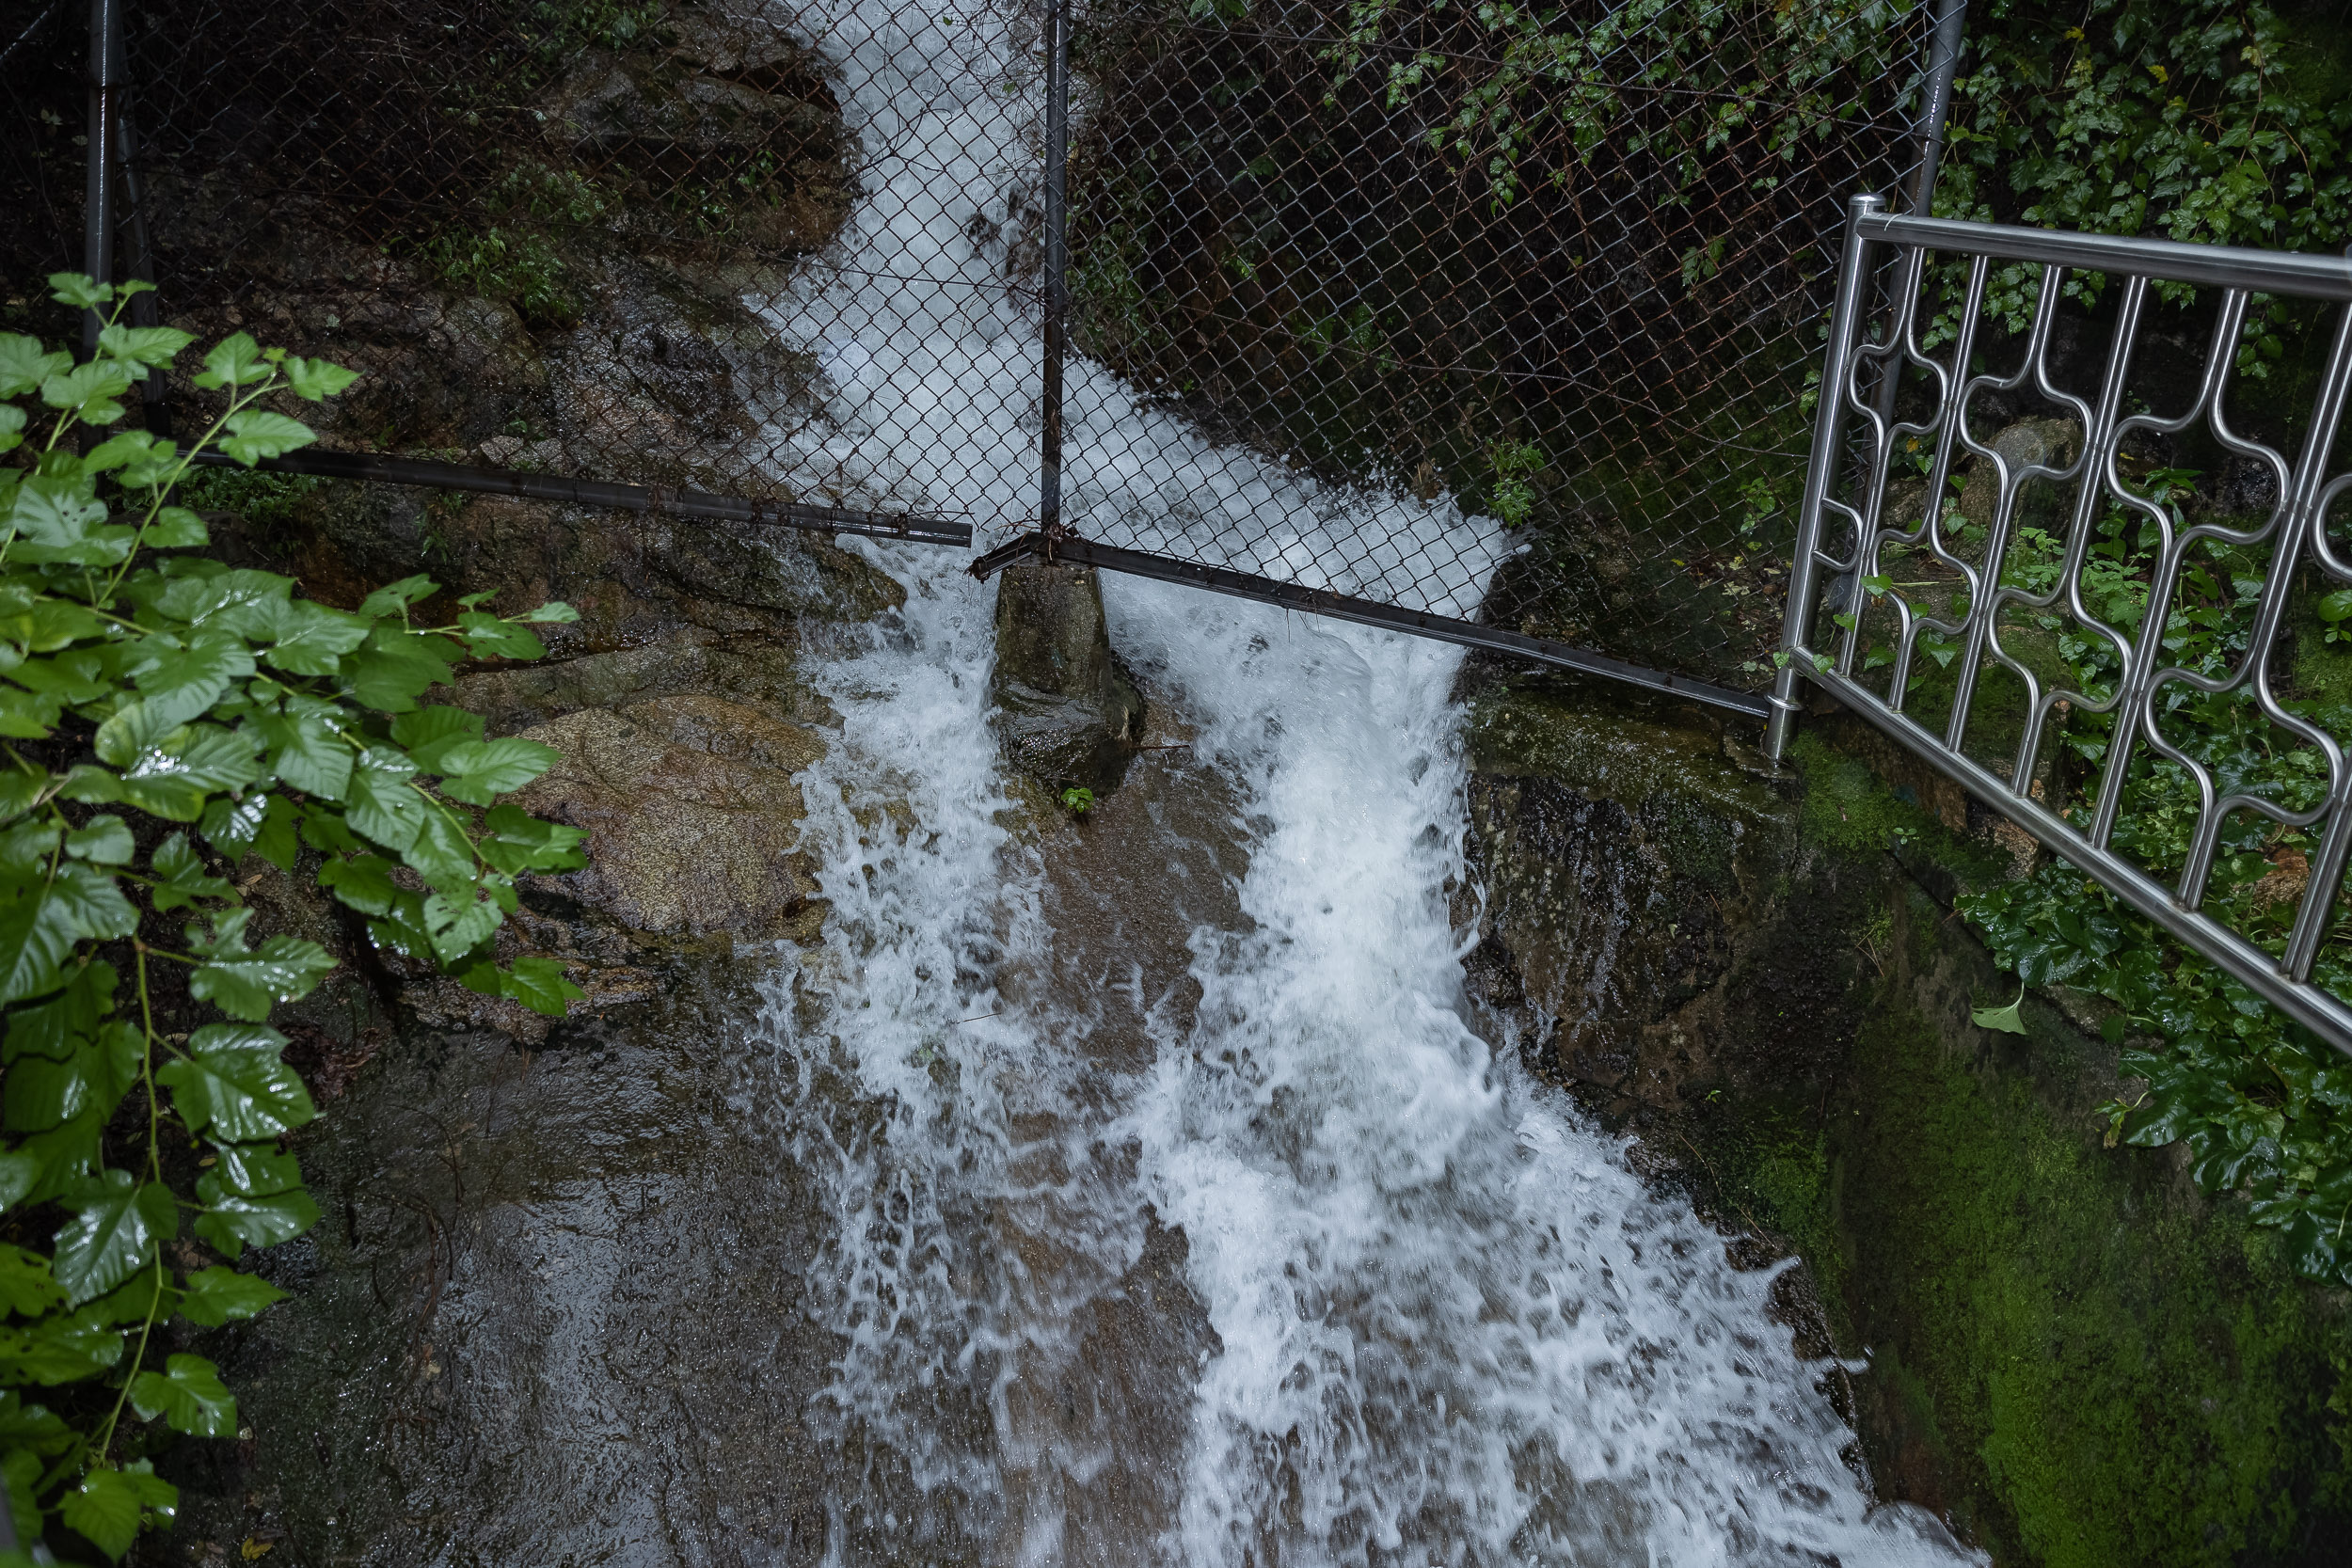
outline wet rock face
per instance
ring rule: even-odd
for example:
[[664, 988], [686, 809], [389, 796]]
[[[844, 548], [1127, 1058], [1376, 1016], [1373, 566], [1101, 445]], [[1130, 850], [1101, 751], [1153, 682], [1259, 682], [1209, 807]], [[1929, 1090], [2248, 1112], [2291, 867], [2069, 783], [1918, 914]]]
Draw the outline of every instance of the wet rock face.
[[1103, 794], [1118, 785], [1141, 738], [1145, 716], [1141, 693], [1111, 651], [1099, 581], [1090, 568], [1057, 563], [1028, 563], [1002, 572], [995, 618], [997, 658], [992, 680], [999, 741], [1009, 763], [1050, 788], [1085, 787]]
[[1470, 751], [1470, 809], [1471, 870], [1486, 897], [1478, 914], [1481, 942], [1469, 962], [1473, 986], [1488, 1005], [1518, 1014], [1532, 1032], [1539, 1062], [1555, 1076], [1600, 1090], [1605, 1100], [1672, 1105], [1686, 1083], [1718, 1074], [1723, 983], [1749, 948], [1754, 927], [1770, 912], [1794, 816], [1765, 766], [1703, 722], [1578, 695], [1505, 688], [1475, 703], [1466, 732]]
[[[1989, 444], [2013, 478], [2030, 466], [2062, 470], [2082, 453], [2082, 427], [2072, 420], [2042, 418], [2017, 420], [2000, 429]], [[1994, 462], [1976, 458], [1960, 498], [1959, 509], [1967, 521], [1979, 528], [1989, 527], [1994, 517], [2001, 478]], [[2049, 527], [2061, 523], [2061, 490], [2044, 478], [2027, 484], [2018, 492], [2016, 521], [2031, 526]]]

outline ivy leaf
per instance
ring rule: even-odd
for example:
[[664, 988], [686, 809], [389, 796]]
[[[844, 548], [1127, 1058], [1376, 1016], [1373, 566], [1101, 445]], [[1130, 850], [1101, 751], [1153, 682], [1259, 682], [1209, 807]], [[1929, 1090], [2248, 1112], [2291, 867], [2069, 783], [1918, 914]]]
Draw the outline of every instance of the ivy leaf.
[[290, 356], [281, 363], [291, 390], [305, 400], [315, 402], [339, 394], [358, 379], [357, 372], [325, 360]]
[[211, 544], [209, 529], [199, 515], [184, 507], [166, 506], [158, 510], [149, 524], [143, 540], [149, 547], [158, 549], [198, 548]]
[[[334, 966], [332, 958], [316, 942], [281, 935], [269, 937], [257, 950], [242, 951], [242, 920], [238, 920], [236, 936], [207, 951], [205, 961], [191, 973], [188, 982], [191, 995], [213, 1004], [234, 1018], [260, 1023], [277, 1002], [295, 1000], [310, 993]], [[221, 917], [221, 926], [250, 911], [237, 909]]]
[[137, 1030], [126, 1024], [118, 1024], [78, 1040], [62, 1059], [32, 1054], [22, 1058], [6, 1076], [5, 1117], [0, 1123], [12, 1132], [40, 1132], [83, 1117], [107, 1117], [117, 1106], [136, 1071], [141, 1037]]
[[388, 849], [403, 852], [414, 843], [428, 808], [422, 797], [407, 783], [418, 770], [405, 754], [389, 748], [369, 748], [358, 755], [348, 783], [345, 819], [350, 828]]
[[444, 774], [440, 789], [451, 798], [475, 805], [487, 805], [499, 795], [512, 792], [543, 774], [559, 760], [559, 752], [541, 743], [512, 737], [467, 743], [450, 747], [443, 754], [438, 769]]
[[89, 424], [105, 425], [119, 420], [123, 411], [119, 399], [128, 390], [132, 380], [128, 369], [107, 360], [92, 359], [44, 380], [40, 388], [41, 400], [49, 406], [72, 414]]
[[119, 1326], [166, 1320], [176, 1309], [180, 1292], [163, 1280], [156, 1267], [143, 1267], [121, 1286], [92, 1302], [84, 1311], [97, 1314], [106, 1323]]
[[8, 1015], [5, 1042], [0, 1042], [0, 1062], [11, 1062], [28, 1053], [63, 1061], [81, 1040], [96, 1033], [103, 1017], [112, 1011], [118, 974], [112, 965], [101, 959], [80, 967], [56, 998], [34, 1006], [19, 1008]]
[[60, 968], [68, 959], [80, 934], [64, 903], [53, 897], [47, 886], [0, 903], [0, 1002], [12, 1002], [43, 993], [58, 984]]
[[81, 828], [66, 834], [63, 847], [69, 856], [101, 864], [120, 864], [129, 861], [135, 852], [135, 845], [128, 826], [117, 816], [107, 814], [94, 816]]
[[[17, 1392], [0, 1393], [0, 1447], [28, 1449], [40, 1453], [56, 1453], [70, 1446], [75, 1438], [61, 1418], [40, 1404], [25, 1404]], [[20, 1540], [26, 1533], [20, 1530]]]
[[200, 722], [163, 738], [160, 743], [142, 752], [123, 773], [113, 795], [92, 795], [93, 799], [116, 799], [170, 821], [195, 821], [201, 816], [207, 796], [219, 791], [240, 789], [260, 780], [262, 768], [256, 755], [257, 736]]
[[485, 721], [480, 715], [462, 708], [437, 705], [421, 707], [396, 716], [390, 726], [392, 737], [423, 770], [446, 772], [441, 761], [451, 747], [483, 738]]
[[8, 1190], [17, 1193], [16, 1202], [37, 1202], [59, 1198], [81, 1188], [99, 1159], [103, 1117], [94, 1112], [26, 1137], [0, 1164], [0, 1177], [5, 1179]]
[[225, 627], [207, 626], [194, 628], [174, 648], [160, 635], [147, 639], [148, 661], [133, 677], [142, 695], [141, 701], [121, 710], [101, 726], [95, 747], [102, 761], [122, 767], [148, 744], [214, 707], [233, 682], [254, 674], [256, 665], [244, 639]]
[[189, 1042], [190, 1056], [173, 1061], [155, 1071], [156, 1080], [172, 1090], [176, 1109], [193, 1132], [212, 1128], [215, 1136], [236, 1144], [277, 1137], [312, 1120], [316, 1112], [299, 1076], [280, 1059], [286, 1037], [258, 1023], [208, 1025], [194, 1032]]
[[62, 1202], [77, 1215], [58, 1231], [53, 1263], [55, 1276], [72, 1303], [86, 1302], [119, 1286], [150, 1258], [157, 1242], [177, 1230], [178, 1212], [169, 1190], [160, 1183], [135, 1184], [130, 1172], [110, 1168], [78, 1193], [66, 1196]]
[[205, 370], [190, 377], [197, 387], [206, 389], [231, 388], [265, 380], [271, 372], [271, 367], [262, 356], [258, 344], [249, 334], [238, 332], [221, 341], [204, 358]]
[[13, 399], [35, 389], [50, 378], [71, 368], [72, 356], [61, 351], [46, 351], [39, 339], [20, 334], [0, 333], [0, 399]]
[[10, 821], [31, 810], [55, 777], [42, 770], [22, 767], [0, 768], [0, 822]]
[[536, 624], [569, 624], [579, 622], [579, 611], [569, 604], [559, 601], [550, 601], [532, 610], [520, 618], [525, 621]]
[[233, 893], [230, 881], [206, 874], [202, 861], [191, 846], [185, 832], [172, 833], [155, 851], [150, 863], [157, 883], [151, 891], [151, 899], [157, 912], [188, 906], [202, 898], [226, 898]]
[[112, 302], [116, 295], [113, 286], [96, 280], [85, 274], [60, 271], [46, 277], [53, 291], [51, 297], [57, 302], [78, 309], [97, 309]]
[[64, 1523], [118, 1562], [135, 1542], [148, 1513], [151, 1511], [160, 1522], [168, 1524], [176, 1515], [178, 1488], [151, 1475], [151, 1463], [142, 1460], [121, 1470], [97, 1468], [85, 1477], [79, 1489], [65, 1494], [56, 1507]]
[[184, 1291], [179, 1309], [181, 1316], [202, 1327], [219, 1327], [230, 1320], [251, 1318], [278, 1301], [288, 1299], [288, 1293], [260, 1277], [216, 1264], [188, 1275], [183, 1282]]
[[265, 410], [247, 409], [230, 415], [225, 422], [227, 433], [216, 440], [216, 449], [246, 467], [312, 443], [317, 438], [313, 430], [295, 420]]
[[65, 1294], [53, 1278], [49, 1259], [13, 1245], [0, 1243], [0, 1310], [29, 1318], [40, 1317], [65, 1304]]
[[119, 323], [112, 323], [102, 328], [97, 345], [101, 352], [117, 359], [151, 367], [168, 366], [175, 357], [195, 341], [193, 335], [181, 329], [164, 326], [147, 327], [125, 326]]
[[220, 1382], [215, 1365], [201, 1356], [184, 1354], [169, 1354], [165, 1372], [142, 1371], [129, 1384], [128, 1396], [132, 1405], [144, 1420], [163, 1416], [173, 1430], [201, 1436], [215, 1437], [233, 1434], [236, 1429], [235, 1400]]

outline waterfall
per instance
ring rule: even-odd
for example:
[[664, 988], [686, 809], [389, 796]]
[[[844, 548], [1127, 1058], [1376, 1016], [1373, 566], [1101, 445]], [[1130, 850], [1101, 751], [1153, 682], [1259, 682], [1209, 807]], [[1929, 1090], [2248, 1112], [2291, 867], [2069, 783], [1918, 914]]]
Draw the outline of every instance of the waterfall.
[[[809, 1296], [841, 1348], [815, 1430], [828, 1479], [830, 1560], [1234, 1564], [1898, 1563], [1971, 1560], [1920, 1511], [1874, 1504], [1850, 1461], [1853, 1440], [1767, 1309], [1770, 1275], [1730, 1267], [1720, 1236], [1631, 1173], [1621, 1147], [1468, 1026], [1447, 885], [1463, 875], [1464, 764], [1448, 694], [1459, 650], [1132, 579], [1104, 584], [1115, 639], [1190, 739], [1158, 761], [1120, 895], [1135, 918], [1177, 921], [1172, 980], [1118, 911], [1074, 919], [1069, 870], [1022, 832], [987, 722], [993, 593], [939, 552], [876, 544], [871, 557], [908, 586], [903, 617], [834, 648], [813, 674], [844, 719], [836, 745], [807, 776], [808, 840], [832, 912], [825, 940], [772, 982], [757, 1074], [784, 1151], [820, 1179], [831, 1236]], [[1027, 515], [1034, 487], [1039, 334], [1005, 281], [1034, 174], [1038, 93], [1023, 61], [1035, 26], [965, 0], [898, 9], [841, 0], [792, 15], [826, 54], [864, 155], [860, 201], [839, 245], [765, 311], [776, 333], [823, 364], [828, 417], [779, 462], [804, 490], [972, 516], [991, 544]], [[1500, 526], [1454, 506], [1319, 485], [1258, 456], [1214, 447], [1084, 361], [1072, 365], [1069, 515], [1081, 532], [1246, 539], [1261, 559], [1360, 559], [1349, 587], [1402, 567], [1391, 538], [1438, 544], [1454, 575], [1423, 590], [1435, 606], [1467, 613], [1506, 546]]]

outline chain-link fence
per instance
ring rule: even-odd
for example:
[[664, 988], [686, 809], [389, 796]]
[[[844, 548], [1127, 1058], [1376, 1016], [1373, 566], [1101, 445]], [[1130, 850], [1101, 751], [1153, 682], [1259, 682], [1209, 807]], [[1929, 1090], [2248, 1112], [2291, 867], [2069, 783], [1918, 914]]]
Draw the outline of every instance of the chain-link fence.
[[[118, 272], [157, 277], [164, 314], [206, 335], [239, 328], [364, 372], [324, 446], [410, 465], [313, 459], [313, 470], [654, 506], [698, 495], [713, 515], [1000, 544], [1039, 528], [1043, 462], [1058, 546], [1115, 564], [1347, 613], [1677, 686], [1759, 711], [1778, 612], [1845, 196], [1899, 185], [1917, 164], [1928, 70], [1929, 8], [1818, 0], [1727, 7], [1666, 0], [1543, 13], [1316, 0], [1101, 0], [1090, 7], [725, 0], [98, 0], [120, 7]], [[5, 242], [11, 327], [32, 328], [42, 273], [82, 262], [90, 6], [57, 4], [9, 47], [23, 111], [0, 197], [35, 218]], [[1068, 119], [1051, 91], [1057, 26], [1067, 28]]]

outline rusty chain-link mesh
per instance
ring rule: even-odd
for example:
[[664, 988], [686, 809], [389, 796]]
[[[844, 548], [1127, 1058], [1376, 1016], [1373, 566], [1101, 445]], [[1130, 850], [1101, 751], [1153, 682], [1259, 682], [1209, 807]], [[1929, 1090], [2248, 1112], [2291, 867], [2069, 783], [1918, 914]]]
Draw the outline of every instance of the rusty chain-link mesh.
[[[1356, 0], [1104, 0], [1073, 12], [1064, 521], [1078, 538], [1512, 630], [1752, 690], [1766, 681], [1844, 197], [1895, 185], [1913, 166], [1927, 20], [1921, 8], [1836, 0], [1570, 6], [1546, 18]], [[124, 11], [135, 184], [166, 317], [208, 336], [236, 328], [364, 372], [325, 437], [328, 447], [969, 521], [984, 546], [1037, 526], [1046, 33], [1037, 4], [622, 0], [130, 0]], [[27, 85], [0, 196], [35, 219], [6, 241], [9, 327], [56, 333], [36, 279], [78, 262], [88, 8], [76, 0], [33, 22], [8, 69]]]

